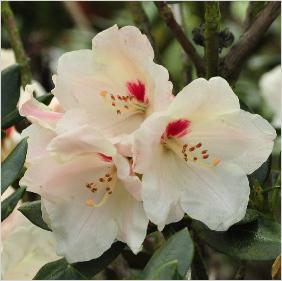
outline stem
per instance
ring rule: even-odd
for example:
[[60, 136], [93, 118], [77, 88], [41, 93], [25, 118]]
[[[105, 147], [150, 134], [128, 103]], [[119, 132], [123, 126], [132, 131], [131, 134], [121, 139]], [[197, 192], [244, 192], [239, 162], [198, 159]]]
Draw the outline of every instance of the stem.
[[264, 35], [275, 19], [280, 15], [281, 5], [280, 1], [270, 1], [265, 7], [257, 16], [253, 21], [249, 28], [245, 31], [239, 40], [237, 44], [234, 45], [224, 59], [223, 63], [223, 67], [220, 75], [227, 79], [230, 83], [234, 85], [243, 67], [244, 62], [251, 56], [253, 50], [258, 44], [262, 39]]
[[250, 1], [248, 5], [248, 6], [245, 19], [243, 24], [244, 26], [244, 30], [247, 30], [250, 26], [253, 21], [257, 15], [262, 9], [264, 7], [265, 3], [264, 1]]
[[196, 68], [198, 76], [204, 76], [205, 70], [203, 59], [201, 57], [197, 52], [194, 46], [193, 45], [186, 36], [183, 30], [180, 26], [176, 21], [170, 8], [165, 2], [161, 1], [156, 1], [154, 2], [161, 16], [171, 30], [174, 36], [178, 41], [188, 56], [194, 64]]
[[1, 6], [2, 10], [1, 14], [8, 33], [9, 39], [11, 46], [14, 51], [15, 55], [17, 61], [21, 67], [21, 79], [23, 88], [28, 84], [31, 82], [32, 76], [30, 67], [29, 63], [29, 59], [26, 54], [22, 43], [13, 13], [8, 2], [7, 1], [3, 1]]
[[155, 41], [151, 33], [151, 29], [149, 19], [143, 8], [142, 3], [143, 2], [133, 1], [129, 1], [128, 3], [128, 7], [132, 15], [135, 25], [138, 26], [141, 31], [145, 34], [146, 34], [153, 47], [157, 63], [158, 62], [160, 62], [160, 57], [158, 51], [156, 47]]
[[221, 14], [220, 16], [219, 1], [205, 1], [205, 30], [204, 34], [205, 40], [205, 47], [206, 69], [206, 74], [207, 78], [209, 78], [218, 75], [218, 68], [219, 56], [218, 52], [219, 48], [219, 38], [220, 24]]

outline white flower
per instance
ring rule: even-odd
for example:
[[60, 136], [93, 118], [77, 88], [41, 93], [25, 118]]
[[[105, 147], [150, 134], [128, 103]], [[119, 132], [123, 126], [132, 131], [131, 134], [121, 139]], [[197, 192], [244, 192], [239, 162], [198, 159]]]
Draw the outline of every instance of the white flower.
[[79, 107], [83, 108], [86, 112], [89, 123], [94, 124], [106, 137], [115, 138], [115, 142], [123, 141], [128, 142], [124, 139], [138, 128], [145, 118], [153, 112], [165, 109], [170, 102], [172, 97], [172, 87], [167, 70], [163, 67], [154, 63], [153, 60], [154, 56], [153, 49], [145, 35], [142, 35], [138, 29], [132, 26], [127, 26], [119, 29], [116, 25], [94, 36], [92, 44], [93, 50], [82, 50], [66, 53], [59, 59], [57, 75], [54, 76], [55, 89], [52, 91], [58, 99], [62, 107], [67, 110]]
[[185, 213], [195, 219], [202, 221], [210, 228], [214, 230], [225, 230], [244, 217], [249, 197], [249, 183], [246, 175], [251, 173], [259, 167], [267, 158], [272, 151], [273, 143], [276, 133], [266, 120], [260, 116], [240, 110], [238, 98], [223, 78], [215, 77], [208, 81], [202, 78], [196, 79], [182, 90], [171, 103], [167, 111], [160, 113], [156, 113], [147, 118], [135, 134], [133, 147], [134, 169], [137, 173], [143, 174], [142, 182], [143, 186], [142, 192], [145, 210], [150, 220], [156, 224], [162, 229], [168, 223], [179, 221]]
[[265, 100], [273, 112], [274, 114], [273, 122], [272, 122], [274, 126], [280, 128], [281, 126], [281, 65], [279, 65], [267, 73], [263, 74], [259, 82], [262, 94]]
[[[55, 240], [52, 233], [42, 229], [34, 225], [25, 218], [19, 211], [15, 209], [10, 216], [1, 223], [1, 242], [2, 240], [1, 251], [2, 266], [1, 273], [2, 279], [7, 280], [16, 280], [20, 279], [31, 280], [42, 266], [59, 258], [56, 254], [55, 249]], [[8, 196], [9, 191], [8, 189], [4, 194]]]
[[[58, 253], [66, 257], [69, 262], [84, 261], [99, 257], [107, 250], [116, 239], [127, 243], [135, 254], [139, 251], [146, 234], [148, 221], [143, 208], [140, 195], [141, 182], [138, 177], [133, 174], [130, 164], [127, 159], [117, 153], [116, 148], [91, 125], [87, 123], [86, 114], [80, 109], [74, 109], [64, 112], [54, 112], [31, 97], [20, 107], [20, 113], [33, 121], [32, 125], [25, 130], [24, 134], [29, 136], [27, 157], [28, 169], [20, 183], [28, 187], [28, 190], [40, 194], [42, 198], [42, 205], [43, 217], [53, 231], [58, 243]], [[32, 87], [28, 86], [27, 90], [32, 91]]]
[[1, 71], [2, 71], [6, 68], [14, 64], [15, 64], [15, 57], [14, 53], [12, 49], [2, 49], [1, 47]]

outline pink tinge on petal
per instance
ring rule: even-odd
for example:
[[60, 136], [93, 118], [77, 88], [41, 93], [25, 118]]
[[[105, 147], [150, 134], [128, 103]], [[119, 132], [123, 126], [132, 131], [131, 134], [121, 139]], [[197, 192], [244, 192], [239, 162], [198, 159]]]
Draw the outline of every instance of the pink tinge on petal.
[[26, 102], [21, 108], [21, 113], [26, 116], [29, 117], [35, 117], [36, 119], [43, 120], [47, 122], [55, 122], [59, 120], [62, 117], [63, 113], [50, 111], [44, 111], [30, 100], [31, 101]]
[[182, 137], [188, 133], [188, 127], [189, 127], [191, 123], [192, 122], [186, 119], [180, 119], [178, 120], [177, 120], [170, 122], [167, 126], [164, 134], [163, 137], [168, 137], [166, 138], [173, 137], [178, 137], [178, 138]]
[[11, 137], [15, 129], [13, 125], [12, 127], [8, 128], [5, 130], [6, 134], [6, 137]]
[[145, 95], [146, 94], [145, 85], [139, 80], [136, 82], [127, 82], [127, 87], [130, 93], [130, 95], [135, 97], [137, 101], [144, 103], [148, 103], [148, 100]]
[[112, 162], [112, 157], [110, 156], [108, 156], [102, 153], [97, 153], [97, 155], [99, 155], [103, 161], [111, 163], [109, 162]]

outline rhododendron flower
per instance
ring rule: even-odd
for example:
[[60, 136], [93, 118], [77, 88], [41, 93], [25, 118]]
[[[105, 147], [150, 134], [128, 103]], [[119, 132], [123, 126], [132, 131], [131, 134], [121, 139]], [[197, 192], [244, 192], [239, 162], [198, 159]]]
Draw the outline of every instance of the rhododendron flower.
[[267, 158], [272, 150], [275, 131], [267, 121], [260, 116], [241, 110], [239, 104], [239, 100], [225, 80], [219, 77], [214, 77], [208, 81], [202, 78], [196, 79], [182, 90], [171, 103], [167, 110], [161, 113], [155, 113], [146, 119], [134, 136], [133, 154], [134, 158], [134, 170], [142, 175], [144, 208], [150, 220], [157, 224], [160, 230], [168, 223], [179, 221], [185, 213], [195, 219], [202, 221], [210, 228], [214, 230], [225, 230], [243, 218], [245, 214], [249, 196], [249, 183], [246, 175], [256, 170]]
[[[14, 280], [22, 279], [31, 280], [42, 266], [59, 258], [55, 252], [55, 239], [53, 236], [52, 232], [46, 231], [34, 225], [27, 219], [16, 209], [1, 223], [1, 258], [2, 262], [1, 267], [1, 275], [2, 279], [7, 280], [9, 279]], [[4, 192], [3, 199], [12, 193], [13, 193], [12, 188], [10, 188]], [[17, 206], [18, 208], [21, 204], [20, 202]]]
[[54, 76], [55, 89], [52, 91], [58, 99], [62, 107], [66, 110], [80, 107], [85, 111], [89, 123], [94, 124], [106, 137], [115, 138], [115, 143], [121, 140], [126, 142], [127, 136], [137, 129], [146, 117], [155, 111], [164, 110], [172, 99], [172, 87], [167, 70], [163, 67], [153, 62], [154, 56], [153, 48], [146, 36], [142, 34], [136, 27], [128, 26], [119, 29], [115, 24], [113, 27], [101, 32], [95, 36], [92, 42], [92, 50], [80, 50], [66, 53], [59, 59], [57, 75]]
[[262, 94], [267, 104], [268, 104], [274, 115], [273, 120], [272, 122], [274, 126], [280, 128], [281, 126], [281, 65], [278, 65], [273, 69], [262, 76], [259, 82]]
[[83, 123], [80, 119], [82, 115], [80, 110], [71, 110], [64, 113], [54, 112], [42, 105], [38, 105], [32, 97], [20, 107], [20, 112], [35, 123], [25, 130], [24, 134], [29, 136], [29, 145], [27, 155], [28, 169], [20, 183], [28, 187], [27, 190], [40, 194], [42, 198], [42, 205], [43, 217], [52, 230], [58, 243], [57, 253], [66, 257], [69, 262], [85, 261], [98, 257], [104, 253], [116, 239], [127, 243], [135, 254], [139, 251], [146, 234], [148, 220], [145, 214], [141, 200], [140, 193], [141, 183], [138, 177], [133, 174], [130, 164], [127, 159], [117, 153], [116, 148], [95, 129], [92, 125]]

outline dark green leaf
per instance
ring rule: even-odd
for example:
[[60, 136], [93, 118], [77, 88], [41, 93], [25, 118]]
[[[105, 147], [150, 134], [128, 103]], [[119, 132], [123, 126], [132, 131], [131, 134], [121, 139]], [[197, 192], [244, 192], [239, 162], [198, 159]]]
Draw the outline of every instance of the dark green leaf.
[[272, 160], [271, 154], [268, 159], [255, 171], [249, 176], [253, 176], [258, 180], [262, 187], [264, 186], [264, 184], [269, 176], [271, 168], [271, 164]]
[[98, 273], [113, 261], [121, 252], [125, 246], [125, 244], [121, 242], [115, 242], [111, 247], [111, 248], [104, 253], [101, 257], [85, 262], [81, 262], [73, 264], [71, 265], [74, 266], [80, 272], [85, 276], [90, 279], [91, 278]]
[[235, 224], [236, 225], [241, 225], [250, 223], [255, 221], [260, 217], [260, 213], [258, 211], [251, 209], [247, 209], [247, 211], [244, 218], [240, 221]]
[[280, 225], [262, 216], [252, 223], [241, 225], [235, 225], [225, 232], [219, 232], [210, 230], [203, 224], [199, 222], [194, 222], [192, 225], [195, 230], [201, 239], [205, 241], [209, 246], [220, 252], [230, 256], [238, 258], [242, 260], [271, 260], [277, 257], [280, 253]]
[[38, 201], [28, 202], [25, 203], [17, 209], [22, 213], [22, 214], [34, 224], [41, 228], [46, 230], [51, 231], [51, 230], [42, 218], [41, 206], [41, 202], [39, 199]]
[[38, 272], [33, 279], [34, 280], [83, 280], [88, 279], [79, 272], [70, 264], [63, 258], [53, 262], [44, 265]]
[[209, 279], [205, 262], [200, 250], [200, 248], [196, 243], [195, 246], [195, 252], [194, 257], [192, 262], [191, 271], [191, 279], [194, 280], [207, 280]]
[[183, 279], [179, 274], [177, 271], [178, 264], [177, 260], [173, 260], [164, 264], [155, 270], [150, 277], [151, 280], [181, 280]]
[[[15, 109], [5, 116], [3, 117], [2, 122], [2, 129], [6, 129], [14, 125], [23, 119], [25, 117], [20, 116], [19, 112], [17, 108], [15, 108]], [[46, 105], [50, 104], [51, 100], [52, 100], [53, 96], [52, 94], [47, 94], [37, 98], [37, 100], [41, 102]]]
[[1, 72], [1, 117], [2, 119], [12, 111], [16, 109], [17, 103], [19, 99], [20, 93], [20, 88], [21, 84], [20, 77], [20, 68], [18, 64], [15, 64], [5, 69]]
[[24, 138], [3, 162], [2, 165], [1, 186], [1, 194], [18, 178], [21, 173], [25, 161], [27, 149], [27, 138]]
[[16, 190], [16, 191], [4, 200], [1, 204], [1, 221], [2, 221], [8, 217], [14, 209], [16, 206], [18, 202], [22, 197], [25, 191], [26, 187], [20, 187], [20, 188]]
[[142, 275], [144, 279], [151, 279], [159, 268], [165, 264], [173, 261], [177, 261], [177, 271], [181, 276], [185, 276], [191, 263], [193, 256], [194, 250], [193, 246], [193, 242], [187, 229], [185, 228], [175, 234], [169, 238], [161, 248], [156, 251], [146, 266], [144, 270]]
[[125, 245], [125, 244], [121, 242], [117, 242], [112, 245], [112, 247], [108, 250], [100, 257], [86, 262], [82, 262], [70, 264], [64, 259], [61, 259], [44, 265], [38, 272], [34, 278], [36, 280], [63, 280], [70, 279], [68, 280], [83, 279], [91, 279], [94, 275], [98, 273], [114, 260], [121, 252]]

